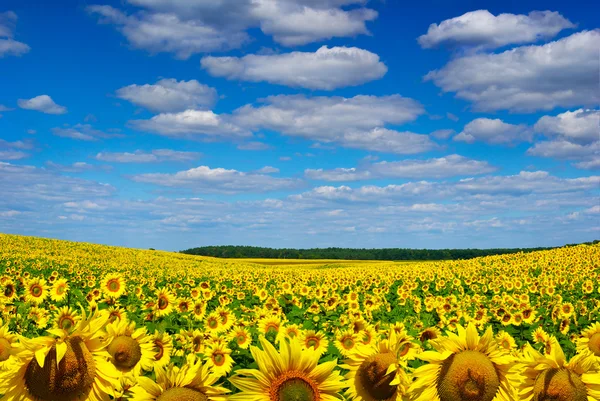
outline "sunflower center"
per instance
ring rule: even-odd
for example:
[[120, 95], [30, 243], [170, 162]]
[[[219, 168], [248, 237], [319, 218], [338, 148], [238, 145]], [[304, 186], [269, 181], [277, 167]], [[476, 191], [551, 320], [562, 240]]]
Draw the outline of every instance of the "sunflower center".
[[156, 401], [207, 401], [207, 397], [199, 391], [193, 389], [182, 387], [176, 387], [167, 390], [158, 397]]
[[114, 292], [115, 292], [119, 291], [120, 287], [120, 283], [115, 279], [113, 279], [108, 282], [108, 287], [109, 291]]
[[36, 285], [35, 285], [30, 288], [30, 290], [32, 295], [36, 297], [38, 297], [42, 295], [43, 290], [40, 286]]
[[441, 401], [491, 401], [496, 395], [500, 385], [499, 377], [493, 364], [487, 356], [478, 351], [467, 350], [457, 354], [453, 354], [443, 362], [437, 386]]
[[534, 401], [584, 401], [588, 400], [586, 387], [579, 376], [569, 370], [552, 368], [544, 371], [537, 376], [534, 386]]
[[160, 297], [158, 300], [158, 308], [161, 310], [163, 310], [167, 308], [169, 304], [169, 300], [164, 297]]
[[0, 338], [0, 362], [6, 361], [9, 358], [11, 354], [11, 346], [7, 339], [3, 338]]
[[589, 340], [588, 346], [589, 348], [595, 355], [600, 357], [600, 333], [595, 333]]
[[91, 388], [94, 382], [96, 374], [95, 362], [92, 355], [80, 337], [72, 337], [65, 340], [68, 349], [58, 365], [57, 362], [56, 348], [54, 345], [45, 358], [43, 368], [39, 366], [37, 361], [34, 357], [27, 367], [24, 378], [26, 387], [31, 395], [45, 401], [70, 401], [87, 398], [86, 394]]
[[164, 353], [164, 347], [163, 343], [159, 340], [155, 340], [154, 343], [155, 348], [156, 352], [154, 359], [157, 361], [161, 359], [163, 357]]
[[64, 330], [70, 330], [74, 325], [75, 327], [75, 322], [73, 318], [69, 316], [64, 316], [60, 318], [59, 323], [59, 327]]
[[347, 338], [343, 340], [342, 344], [345, 349], [349, 350], [353, 348], [355, 344], [354, 340], [351, 338]]
[[391, 353], [383, 353], [374, 355], [365, 360], [358, 369], [357, 376], [366, 392], [375, 400], [385, 400], [393, 396], [396, 392], [397, 386], [389, 384], [393, 381], [395, 374], [385, 375], [390, 365], [397, 363], [396, 357]]
[[117, 368], [126, 370], [134, 367], [141, 359], [141, 348], [137, 341], [128, 336], [118, 336], [110, 343], [107, 349], [109, 353], [113, 358], [113, 363]]

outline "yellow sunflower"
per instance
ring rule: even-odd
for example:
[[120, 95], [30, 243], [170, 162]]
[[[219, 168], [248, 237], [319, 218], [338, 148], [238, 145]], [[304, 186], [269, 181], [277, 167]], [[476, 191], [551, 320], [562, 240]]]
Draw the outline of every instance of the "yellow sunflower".
[[132, 394], [131, 401], [209, 401], [226, 401], [225, 395], [229, 390], [214, 384], [219, 380], [219, 376], [211, 372], [206, 364], [202, 365], [201, 361], [193, 355], [188, 355], [186, 362], [180, 369], [172, 364], [165, 369], [160, 368], [156, 370], [156, 383], [147, 377], [138, 377], [138, 385], [132, 388]]
[[318, 365], [319, 355], [312, 349], [303, 350], [298, 340], [281, 341], [279, 353], [263, 336], [260, 340], [262, 350], [257, 347], [251, 347], [251, 352], [258, 365], [258, 369], [240, 369], [236, 371], [236, 375], [229, 379], [232, 384], [242, 392], [229, 396], [229, 401], [270, 401], [291, 400], [314, 401], [331, 401], [342, 398], [337, 393], [345, 387], [341, 374], [335, 370], [338, 361], [329, 361]]
[[131, 373], [135, 376], [139, 375], [142, 369], [148, 371], [152, 370], [153, 366], [155, 353], [153, 350], [154, 345], [150, 336], [147, 335], [145, 327], [136, 328], [135, 322], [130, 322], [125, 318], [114, 321], [106, 326], [107, 338], [107, 350], [110, 355], [110, 361], [118, 370], [124, 374]]
[[67, 295], [69, 289], [69, 285], [66, 279], [57, 279], [54, 283], [50, 291], [50, 296], [51, 300], [55, 302], [59, 302], [65, 299]]
[[161, 332], [155, 331], [155, 333], [151, 336], [151, 340], [153, 345], [154, 356], [153, 365], [155, 369], [164, 367], [169, 364], [171, 358], [171, 354], [173, 350], [173, 342], [172, 337], [165, 332]]
[[47, 330], [55, 337], [39, 337], [33, 340], [21, 340], [24, 349], [20, 353], [18, 365], [1, 375], [0, 380], [3, 384], [4, 399], [9, 400], [32, 401], [108, 401], [119, 384], [118, 371], [107, 361], [109, 356], [105, 350], [105, 343], [101, 340], [104, 334], [102, 330], [108, 319], [107, 314], [96, 314], [88, 318], [84, 315], [82, 320], [72, 332], [56, 329]]
[[377, 401], [382, 400], [389, 401], [402, 400], [406, 398], [410, 380], [408, 372], [407, 362], [415, 358], [419, 350], [419, 346], [413, 342], [413, 338], [404, 331], [398, 332], [392, 329], [388, 333], [388, 337], [384, 339], [374, 339], [370, 346], [360, 345], [350, 355], [342, 367], [349, 371], [345, 376], [349, 384], [346, 394], [351, 400], [362, 401]]
[[124, 294], [126, 289], [125, 286], [126, 284], [124, 279], [121, 274], [117, 273], [113, 273], [106, 275], [102, 281], [101, 288], [102, 291], [107, 298], [118, 298]]
[[524, 378], [519, 385], [519, 399], [523, 401], [543, 401], [547, 400], [560, 401], [593, 401], [600, 400], [600, 371], [595, 359], [588, 353], [576, 355], [567, 363], [563, 350], [555, 337], [551, 337], [549, 351], [545, 354], [540, 353], [528, 344], [524, 348], [522, 361], [515, 369]]
[[46, 280], [42, 278], [33, 278], [25, 281], [25, 300], [34, 304], [38, 305], [42, 303], [49, 295], [49, 287]]
[[484, 401], [512, 401], [516, 399], [513, 386], [509, 378], [508, 371], [512, 367], [514, 360], [503, 348], [498, 347], [490, 326], [482, 337], [478, 333], [476, 327], [473, 323], [469, 323], [466, 329], [457, 324], [457, 334], [447, 331], [447, 337], [441, 337], [429, 342], [437, 351], [426, 351], [420, 354], [418, 358], [430, 363], [415, 370], [414, 375], [416, 379], [409, 389], [415, 401], [469, 401], [473, 400]]
[[304, 349], [305, 348], [312, 348], [321, 356], [328, 350], [329, 342], [324, 333], [320, 331], [311, 330], [307, 330], [302, 332], [299, 339]]
[[347, 329], [345, 330], [336, 332], [335, 337], [334, 344], [342, 356], [349, 357], [353, 353], [356, 348], [358, 341], [358, 337], [356, 333], [351, 329]]
[[234, 341], [237, 346], [243, 349], [247, 349], [250, 345], [252, 341], [252, 337], [249, 330], [245, 327], [237, 327], [232, 330], [229, 335], [230, 341]]
[[18, 340], [18, 336], [14, 334], [9, 331], [8, 324], [3, 324], [2, 319], [0, 319], [0, 372], [6, 371], [10, 369], [17, 361], [17, 352], [21, 349], [20, 344]]
[[595, 322], [583, 331], [582, 332], [580, 337], [577, 341], [577, 351], [581, 353], [588, 351], [590, 352], [600, 360], [600, 323]]
[[216, 374], [220, 376], [224, 376], [230, 372], [233, 366], [234, 361], [231, 356], [231, 350], [225, 343], [211, 343], [204, 351], [206, 363], [208, 366]]
[[54, 318], [53, 327], [57, 329], [61, 329], [67, 332], [69, 332], [77, 327], [77, 325], [81, 320], [81, 316], [74, 310], [67, 306], [59, 308]]
[[172, 292], [165, 288], [162, 288], [156, 291], [156, 295], [157, 299], [155, 305], [155, 313], [157, 317], [167, 316], [173, 311], [177, 298]]
[[0, 296], [4, 298], [5, 301], [10, 302], [17, 298], [17, 288], [13, 280], [9, 278], [6, 278], [3, 282], [0, 288], [1, 294], [0, 292]]

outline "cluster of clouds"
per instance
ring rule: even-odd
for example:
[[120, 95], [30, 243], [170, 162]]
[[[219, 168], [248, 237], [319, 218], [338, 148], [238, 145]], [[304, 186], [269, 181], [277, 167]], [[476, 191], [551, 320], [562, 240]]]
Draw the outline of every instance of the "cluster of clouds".
[[30, 47], [25, 43], [15, 40], [14, 37], [15, 28], [18, 17], [13, 11], [0, 12], [0, 58], [7, 56], [20, 56], [30, 51]]
[[[438, 238], [440, 246], [457, 246], [465, 240], [476, 246], [492, 238], [497, 245], [510, 244], [516, 238], [530, 243], [535, 236], [544, 233], [550, 243], [572, 242], [590, 235], [589, 218], [598, 218], [600, 210], [592, 195], [600, 183], [600, 177], [560, 178], [544, 171], [523, 171], [517, 174], [500, 176], [490, 175], [453, 181], [417, 181], [396, 185], [366, 185], [354, 188], [346, 186], [320, 186], [283, 197], [250, 201], [231, 200], [223, 201], [192, 197], [161, 197], [145, 200], [124, 200], [113, 196], [117, 189], [107, 184], [66, 176], [46, 169], [0, 162], [0, 183], [7, 191], [0, 200], [1, 219], [7, 228], [26, 222], [29, 230], [39, 235], [41, 229], [50, 236], [61, 230], [65, 236], [76, 235], [75, 229], [93, 228], [89, 235], [100, 235], [108, 230], [115, 233], [124, 244], [147, 247], [149, 242], [165, 247], [165, 234], [179, 232], [202, 232], [206, 235], [220, 235], [232, 242], [243, 242], [250, 238], [257, 243], [277, 240], [277, 233], [285, 232], [290, 244], [310, 244], [315, 240], [335, 245], [332, 234], [355, 246], [361, 241], [380, 246], [392, 246], [391, 236], [419, 233], [425, 237], [406, 239], [410, 241]], [[199, 168], [176, 177], [185, 187], [191, 176], [203, 177], [204, 185], [221, 186], [224, 192], [237, 185], [244, 174], [252, 177], [242, 185], [252, 183], [257, 189], [271, 184], [270, 191], [277, 191], [282, 183], [275, 177], [266, 181], [276, 169], [266, 167], [261, 171], [245, 173], [221, 169]], [[184, 246], [179, 239], [166, 246], [178, 249]]]
[[192, 2], [185, 0], [127, 0], [129, 4], [138, 8], [132, 15], [108, 5], [92, 5], [87, 8], [90, 13], [99, 17], [99, 22], [115, 25], [126, 38], [132, 47], [145, 50], [152, 53], [165, 52], [173, 53], [177, 58], [186, 59], [197, 53], [223, 51], [239, 48], [251, 40], [248, 30], [259, 28], [264, 34], [272, 37], [275, 42], [284, 46], [297, 46], [338, 37], [351, 37], [369, 33], [366, 23], [377, 18], [377, 12], [365, 6], [366, 0], [328, 0], [324, 1], [304, 0], [225, 0], [217, 2], [210, 0], [201, 0]]

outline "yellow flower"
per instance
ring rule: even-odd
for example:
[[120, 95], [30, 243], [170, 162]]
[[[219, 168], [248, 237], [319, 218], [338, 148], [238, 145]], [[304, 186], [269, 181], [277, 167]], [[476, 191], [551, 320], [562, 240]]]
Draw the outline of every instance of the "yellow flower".
[[67, 279], [57, 279], [54, 283], [50, 291], [50, 296], [52, 301], [59, 302], [65, 299], [67, 295], [69, 289], [69, 285]]
[[160, 368], [156, 370], [156, 383], [147, 377], [138, 377], [138, 386], [132, 388], [132, 401], [179, 401], [226, 401], [225, 395], [229, 390], [214, 384], [219, 380], [219, 376], [210, 372], [209, 368], [206, 364], [202, 365], [201, 361], [197, 359], [194, 355], [188, 355], [186, 362], [181, 368], [175, 366], [171, 364], [165, 369]]
[[103, 333], [102, 329], [108, 320], [107, 314], [92, 315], [88, 320], [85, 316], [73, 332], [69, 333], [63, 330], [54, 329], [48, 330], [55, 337], [39, 337], [33, 340], [21, 340], [24, 348], [20, 354], [18, 365], [0, 375], [0, 383], [3, 383], [4, 399], [9, 400], [32, 401], [78, 401], [82, 400], [99, 401], [108, 401], [114, 394], [114, 389], [119, 387], [118, 372], [108, 361], [108, 355], [105, 350], [105, 344], [102, 340]]
[[286, 341], [281, 341], [279, 353], [275, 347], [261, 336], [259, 340], [263, 349], [261, 350], [257, 347], [251, 347], [251, 352], [258, 365], [258, 369], [240, 369], [236, 371], [236, 375], [229, 379], [232, 384], [242, 392], [229, 396], [229, 401], [269, 401], [292, 400], [321, 401], [331, 401], [342, 398], [337, 393], [345, 387], [341, 375], [335, 369], [337, 361], [331, 361], [318, 365], [319, 356], [313, 349], [302, 350], [300, 343], [296, 340]]
[[171, 354], [173, 350], [173, 341], [171, 336], [164, 332], [155, 331], [155, 332], [151, 337], [151, 341], [153, 345], [154, 356], [152, 364], [154, 368], [161, 368], [169, 364], [171, 358]]
[[140, 374], [142, 369], [148, 371], [152, 370], [154, 361], [153, 343], [147, 334], [145, 327], [136, 328], [135, 322], [130, 322], [125, 318], [123, 319], [114, 321], [106, 326], [107, 338], [107, 350], [110, 355], [110, 362], [123, 374], [130, 373], [136, 376]]
[[226, 344], [216, 343], [211, 343], [204, 351], [206, 363], [212, 370], [216, 375], [223, 376], [227, 374], [231, 371], [234, 362], [231, 356], [231, 350]]
[[124, 294], [126, 289], [125, 286], [125, 281], [121, 274], [115, 273], [107, 274], [102, 281], [101, 289], [105, 296], [109, 298], [118, 298]]
[[324, 354], [328, 348], [329, 342], [326, 336], [323, 332], [319, 331], [311, 330], [307, 330], [302, 332], [299, 339], [304, 349], [305, 348], [312, 348], [320, 355]]
[[581, 332], [581, 336], [577, 341], [577, 350], [582, 353], [587, 351], [591, 352], [594, 356], [598, 357], [600, 363], [600, 323], [596, 322]]
[[69, 332], [76, 328], [78, 323], [81, 319], [81, 316], [74, 310], [67, 306], [65, 306], [61, 308], [60, 307], [54, 318], [53, 325], [54, 328], [63, 330]]
[[600, 399], [600, 371], [596, 362], [590, 354], [578, 354], [567, 363], [563, 351], [555, 337], [551, 337], [550, 341], [552, 345], [549, 352], [543, 355], [527, 344], [523, 352], [523, 357], [520, 364], [515, 369], [523, 379], [519, 385], [519, 399], [525, 401], [551, 400], [556, 401], [587, 401]]
[[162, 288], [156, 291], [156, 298], [157, 298], [154, 309], [155, 313], [157, 317], [161, 317], [169, 315], [173, 311], [177, 298], [173, 293], [165, 288]]
[[8, 324], [4, 324], [0, 318], [0, 372], [9, 370], [11, 367], [17, 363], [17, 352], [21, 349], [20, 344], [18, 340], [18, 336], [14, 334], [9, 331]]
[[37, 305], [41, 304], [49, 295], [49, 287], [46, 280], [42, 278], [33, 278], [28, 280], [25, 284], [25, 300], [34, 304]]
[[376, 401], [383, 400], [390, 401], [401, 400], [405, 398], [411, 381], [408, 372], [407, 362], [415, 358], [419, 347], [404, 330], [397, 332], [393, 329], [388, 332], [388, 338], [378, 340], [369, 346], [360, 345], [349, 356], [342, 368], [349, 370], [345, 377], [349, 384], [346, 394], [351, 400], [360, 401]]
[[416, 381], [411, 385], [410, 390], [413, 395], [414, 401], [422, 401], [436, 399], [443, 401], [511, 401], [515, 400], [513, 387], [507, 374], [513, 363], [514, 359], [496, 344], [491, 328], [487, 329], [483, 336], [479, 335], [474, 324], [470, 323], [466, 329], [457, 324], [458, 335], [447, 331], [447, 337], [441, 337], [430, 342], [437, 351], [425, 351], [417, 357], [429, 363], [415, 370], [414, 374]]
[[247, 349], [252, 342], [252, 337], [249, 331], [246, 327], [237, 327], [232, 330], [229, 335], [230, 340], [235, 342], [237, 346], [243, 349]]

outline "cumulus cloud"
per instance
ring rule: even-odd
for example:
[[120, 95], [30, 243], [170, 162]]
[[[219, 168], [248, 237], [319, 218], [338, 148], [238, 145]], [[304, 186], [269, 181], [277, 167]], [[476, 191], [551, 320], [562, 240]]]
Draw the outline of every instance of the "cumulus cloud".
[[588, 144], [600, 140], [600, 110], [589, 110], [580, 109], [573, 111], [569, 111], [553, 116], [542, 116], [534, 126], [535, 131], [543, 134], [547, 136], [559, 136], [577, 143]]
[[9, 55], [16, 56], [20, 56], [30, 51], [30, 47], [27, 44], [14, 40], [14, 32], [18, 16], [13, 11], [8, 11], [0, 13], [0, 58]]
[[407, 132], [401, 132], [385, 128], [389, 124], [401, 124], [415, 119], [424, 112], [422, 105], [415, 100], [395, 95], [377, 97], [360, 95], [352, 98], [334, 97], [307, 97], [299, 95], [291, 96], [280, 95], [268, 97], [259, 105], [246, 105], [234, 111], [232, 118], [237, 125], [253, 130], [266, 129], [276, 131], [288, 136], [297, 136], [320, 142], [335, 142], [345, 147], [404, 154], [417, 153], [433, 149], [437, 146], [428, 136]]
[[172, 161], [180, 162], [187, 161], [192, 161], [197, 159], [202, 155], [198, 152], [178, 151], [167, 149], [157, 149], [149, 152], [138, 150], [131, 152], [100, 152], [95, 157], [96, 160], [120, 163], [150, 163]]
[[29, 110], [33, 110], [48, 114], [53, 114], [58, 115], [67, 113], [67, 108], [59, 105], [54, 102], [50, 96], [46, 95], [42, 95], [29, 99], [19, 99], [18, 104], [20, 108]]
[[226, 194], [245, 193], [260, 193], [287, 190], [299, 187], [302, 184], [300, 180], [289, 178], [280, 178], [257, 172], [243, 172], [232, 169], [216, 168], [211, 168], [207, 166], [201, 166], [187, 170], [181, 171], [173, 174], [157, 173], [150, 173], [131, 176], [133, 181], [153, 184], [166, 187], [190, 189], [197, 192], [206, 193], [222, 193]]
[[575, 166], [584, 169], [600, 169], [600, 111], [579, 109], [574, 111], [569, 111], [553, 116], [542, 116], [534, 126], [535, 131], [546, 136], [549, 140], [541, 141], [537, 143], [526, 152], [534, 156], [547, 157], [565, 160], [576, 161]]
[[96, 141], [100, 139], [107, 139], [123, 137], [123, 134], [113, 133], [107, 133], [100, 130], [95, 129], [89, 124], [77, 124], [71, 127], [58, 127], [52, 128], [52, 133], [57, 136], [76, 140], [87, 141]]
[[492, 49], [512, 44], [521, 44], [535, 42], [539, 40], [552, 38], [562, 30], [575, 27], [576, 26], [557, 12], [545, 11], [533, 11], [527, 15], [506, 13], [495, 16], [486, 10], [476, 10], [457, 17], [445, 20], [438, 24], [431, 24], [426, 35], [419, 36], [418, 41], [422, 48], [433, 48], [441, 45], [456, 46], [465, 46], [483, 49], [484, 48]]
[[215, 57], [209, 56], [202, 58], [201, 64], [211, 75], [231, 79], [254, 82], [266, 82], [288, 86], [312, 89], [332, 90], [343, 87], [359, 85], [382, 77], [387, 73], [387, 68], [384, 63], [380, 62], [377, 55], [366, 50], [353, 47], [331, 47], [323, 46], [315, 52], [294, 52], [282, 54], [260, 55], [249, 55], [242, 57]]
[[190, 109], [209, 109], [216, 103], [217, 97], [217, 91], [213, 88], [200, 83], [196, 80], [184, 81], [178, 81], [175, 79], [161, 79], [155, 84], [136, 85], [134, 84], [121, 88], [116, 91], [116, 97], [127, 100], [134, 104], [145, 108], [155, 112], [178, 112]]
[[286, 46], [296, 46], [335, 37], [346, 37], [369, 33], [365, 22], [376, 19], [377, 13], [373, 10], [361, 7], [344, 10], [342, 6], [363, 4], [363, 0], [340, 2], [328, 1], [318, 2], [299, 0], [225, 0], [217, 2], [211, 1], [130, 0], [129, 3], [141, 7], [139, 11], [129, 15], [118, 9], [104, 5], [93, 5], [86, 8], [90, 13], [100, 16], [100, 23], [115, 24], [133, 47], [147, 50], [153, 53], [160, 52], [172, 52], [179, 58], [185, 59], [196, 53], [228, 50], [239, 47], [250, 40], [247, 30], [259, 27], [266, 35], [272, 35], [275, 41]]
[[195, 110], [188, 110], [178, 113], [161, 113], [147, 120], [134, 120], [129, 122], [132, 127], [138, 130], [150, 132], [169, 137], [201, 138], [205, 139], [236, 138], [251, 136], [250, 132], [230, 122], [228, 116], [224, 116], [218, 115], [211, 111]]
[[99, 22], [115, 24], [133, 47], [146, 50], [152, 53], [166, 52], [174, 53], [177, 58], [188, 59], [192, 54], [213, 51], [223, 51], [238, 47], [249, 40], [246, 32], [220, 30], [196, 20], [184, 20], [173, 14], [159, 13], [148, 13], [142, 12], [132, 15], [127, 15], [119, 10], [109, 6], [94, 5], [87, 8], [88, 12], [102, 16]]
[[565, 107], [595, 105], [600, 102], [600, 95], [597, 89], [600, 83], [600, 65], [598, 61], [598, 48], [597, 44], [600, 40], [600, 30], [580, 32], [542, 46], [524, 46], [497, 54], [478, 54], [454, 59], [441, 69], [432, 71], [425, 76], [425, 80], [432, 81], [445, 92], [455, 92], [457, 97], [474, 103], [474, 108], [479, 111], [506, 110], [521, 112], [530, 112], [538, 110], [548, 110], [558, 107]]
[[532, 131], [526, 124], [515, 125], [506, 123], [499, 119], [479, 118], [472, 121], [465, 126], [462, 132], [453, 137], [453, 141], [460, 141], [469, 143], [473, 143], [477, 141], [485, 142], [491, 144], [510, 144], [532, 140]]
[[413, 179], [432, 178], [443, 178], [455, 176], [476, 175], [489, 173], [495, 171], [495, 167], [491, 166], [488, 162], [470, 159], [459, 155], [454, 154], [443, 157], [422, 160], [410, 159], [390, 162], [384, 161], [366, 165], [356, 168], [337, 168], [332, 170], [310, 169], [305, 170], [305, 176], [310, 179], [337, 182], [387, 178], [409, 178]]

